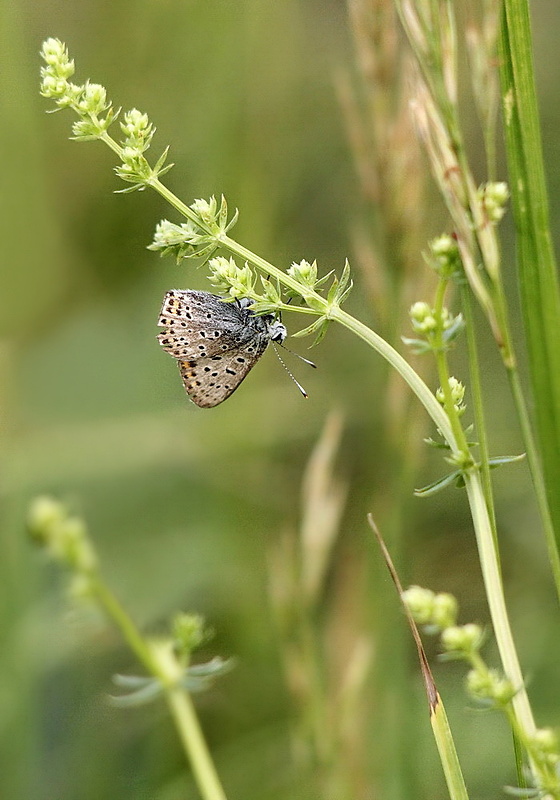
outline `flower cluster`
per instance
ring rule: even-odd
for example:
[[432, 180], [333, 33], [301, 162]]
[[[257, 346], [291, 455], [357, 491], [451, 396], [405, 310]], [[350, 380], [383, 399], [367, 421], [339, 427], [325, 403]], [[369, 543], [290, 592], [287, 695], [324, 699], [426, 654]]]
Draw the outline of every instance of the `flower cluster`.
[[103, 139], [119, 154], [122, 162], [115, 170], [119, 178], [133, 185], [124, 191], [142, 190], [167, 172], [174, 165], [166, 164], [167, 148], [152, 168], [143, 154], [149, 148], [155, 129], [146, 115], [135, 109], [126, 112], [121, 123], [122, 139], [119, 144], [108, 136], [108, 130], [119, 114], [108, 99], [106, 89], [102, 85], [88, 81], [81, 86], [68, 81], [74, 73], [74, 63], [69, 57], [66, 46], [59, 39], [49, 38], [43, 43], [41, 54], [46, 64], [41, 70], [41, 94], [45, 97], [54, 100], [58, 109], [72, 108], [80, 118], [72, 126], [72, 138], [79, 141]]
[[422, 339], [411, 339], [403, 336], [403, 342], [411, 347], [417, 353], [422, 353], [440, 351], [446, 351], [460, 334], [464, 327], [464, 321], [461, 313], [454, 317], [445, 306], [440, 311], [421, 300], [412, 305], [409, 312], [412, 326], [415, 332], [423, 337]]
[[70, 59], [65, 45], [59, 39], [49, 38], [43, 43], [41, 54], [47, 65], [41, 68], [41, 96], [54, 100], [58, 109], [71, 108], [80, 116], [80, 120], [74, 123], [72, 128], [73, 138], [77, 140], [91, 140], [100, 138], [108, 129], [116, 117], [111, 104], [108, 100], [106, 90], [102, 85], [88, 81], [81, 86], [68, 81], [74, 73], [74, 62]]
[[228, 258], [222, 257], [216, 257], [209, 260], [210, 275], [209, 279], [218, 291], [227, 293], [232, 299], [235, 298], [247, 297], [256, 300], [258, 296], [255, 289], [256, 279], [256, 275], [246, 262], [243, 267], [239, 267], [233, 257]]
[[211, 197], [210, 200], [197, 199], [185, 210], [188, 215], [188, 222], [178, 225], [164, 219], [157, 225], [153, 240], [148, 249], [159, 251], [162, 256], [169, 255], [174, 255], [178, 263], [185, 258], [209, 259], [219, 246], [220, 241], [235, 224], [238, 218], [238, 210], [228, 221], [228, 208], [226, 199], [222, 196], [219, 206], [215, 197]]
[[77, 102], [83, 89], [70, 83], [68, 79], [74, 74], [75, 68], [74, 61], [69, 58], [67, 48], [59, 39], [49, 38], [43, 44], [41, 54], [46, 64], [41, 70], [41, 76], [42, 80], [40, 90], [41, 95], [47, 98], [55, 100], [60, 107], [70, 106], [73, 102]]
[[89, 538], [85, 524], [81, 518], [71, 515], [66, 507], [58, 501], [48, 496], [40, 496], [33, 501], [28, 514], [27, 523], [30, 534], [37, 542], [45, 547], [52, 558], [78, 572], [84, 574], [89, 574], [95, 571], [97, 567], [97, 559]]
[[456, 598], [448, 593], [437, 593], [419, 586], [412, 586], [403, 592], [403, 600], [417, 624], [428, 627], [431, 632], [436, 633], [455, 625], [458, 610]]
[[424, 256], [426, 263], [444, 280], [457, 279], [462, 278], [464, 274], [457, 241], [454, 237], [447, 234], [442, 234], [429, 242], [429, 251]]
[[509, 199], [509, 190], [506, 182], [490, 182], [480, 186], [477, 193], [477, 197], [483, 208], [485, 217], [492, 223], [495, 224], [501, 221], [506, 211], [506, 204]]
[[[464, 385], [454, 377], [450, 375], [448, 382], [451, 397], [455, 411], [458, 416], [462, 416], [466, 410], [466, 405], [463, 403], [465, 391]], [[439, 387], [436, 391], [436, 397], [438, 401], [443, 407], [445, 404], [445, 393], [442, 387]]]
[[428, 632], [434, 634], [439, 633], [443, 652], [443, 658], [468, 661], [472, 667], [467, 676], [467, 690], [474, 699], [502, 707], [510, 702], [515, 691], [510, 681], [487, 667], [479, 654], [484, 641], [484, 632], [480, 626], [472, 623], [461, 626], [456, 624], [458, 605], [456, 599], [448, 593], [439, 593], [417, 586], [413, 586], [403, 592], [403, 600], [415, 621]]
[[[515, 687], [508, 678], [485, 664], [480, 652], [485, 639], [484, 631], [479, 625], [471, 623], [460, 626], [456, 624], [458, 608], [456, 598], [446, 593], [439, 593], [417, 586], [412, 586], [403, 592], [402, 599], [414, 620], [428, 633], [439, 634], [443, 651], [442, 660], [463, 660], [470, 665], [465, 684], [470, 697], [483, 707], [503, 710], [511, 721], [511, 703], [519, 687]], [[560, 788], [558, 769], [560, 765], [560, 748], [557, 734], [549, 728], [542, 728], [530, 733], [516, 727], [516, 733], [524, 745], [531, 759], [539, 768], [544, 796], [549, 790], [551, 795], [556, 796]]]

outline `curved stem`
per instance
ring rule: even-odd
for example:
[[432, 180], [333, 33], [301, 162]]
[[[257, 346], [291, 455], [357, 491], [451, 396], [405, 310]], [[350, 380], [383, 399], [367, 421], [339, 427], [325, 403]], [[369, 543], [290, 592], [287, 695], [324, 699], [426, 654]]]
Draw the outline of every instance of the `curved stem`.
[[[516, 690], [512, 703], [519, 720], [529, 735], [535, 731], [535, 724], [515, 646], [507, 612], [495, 539], [478, 469], [473, 467], [463, 473], [476, 536], [483, 577], [493, 626], [504, 670]], [[448, 418], [430, 390], [402, 357], [377, 334], [339, 308], [334, 308], [330, 314], [331, 318], [338, 321], [365, 341], [395, 367], [422, 403], [454, 452], [460, 452]]]
[[434, 422], [453, 452], [457, 454], [461, 452], [454, 435], [449, 419], [429, 388], [404, 358], [378, 334], [340, 308], [336, 307], [330, 310], [329, 318], [340, 323], [366, 342], [382, 356], [401, 376], [406, 382], [420, 401]]

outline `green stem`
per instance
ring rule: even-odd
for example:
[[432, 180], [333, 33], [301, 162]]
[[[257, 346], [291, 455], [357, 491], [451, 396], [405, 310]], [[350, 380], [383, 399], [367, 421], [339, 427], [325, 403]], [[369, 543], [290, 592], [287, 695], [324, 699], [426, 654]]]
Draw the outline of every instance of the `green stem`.
[[444, 397], [444, 408], [449, 419], [456, 439], [464, 456], [468, 457], [469, 451], [468, 444], [453, 399], [449, 380], [450, 376], [448, 368], [447, 351], [443, 337], [443, 329], [442, 325], [444, 306], [444, 298], [448, 283], [447, 280], [440, 279], [437, 287], [434, 307], [435, 317], [439, 322], [439, 327], [435, 344], [434, 351], [440, 384]]
[[190, 695], [182, 689], [172, 687], [165, 692], [166, 699], [185, 750], [187, 752], [197, 785], [204, 800], [226, 800], [226, 795], [222, 787], [212, 760], [197, 717]]
[[451, 427], [449, 419], [432, 392], [410, 365], [396, 350], [381, 337], [372, 330], [339, 307], [333, 307], [329, 313], [329, 318], [340, 323], [366, 342], [384, 358], [401, 376], [406, 382], [420, 401], [449, 445], [452, 451], [458, 454], [460, 450]]
[[[463, 472], [476, 535], [484, 581], [495, 634], [505, 673], [517, 690], [512, 703], [519, 722], [529, 735], [536, 729], [515, 647], [507, 613], [500, 572], [496, 544], [478, 469], [472, 468]], [[396, 369], [418, 398], [449, 445], [454, 455], [465, 455], [464, 433], [457, 437], [454, 427], [432, 392], [403, 357], [380, 336], [337, 306], [330, 306], [324, 298], [311, 290], [304, 297], [318, 314], [324, 313], [329, 319], [338, 322], [350, 330], [376, 350], [388, 363]], [[294, 279], [227, 236], [223, 233], [218, 239], [221, 246], [249, 262], [266, 275], [272, 276], [298, 293], [302, 292], [302, 286]], [[199, 217], [193, 218], [193, 212], [162, 184], [155, 179], [151, 184], [174, 208], [201, 227]], [[175, 707], [176, 719], [186, 720], [188, 710], [181, 706], [180, 711]], [[187, 747], [188, 735], [186, 730], [180, 732]]]
[[[517, 690], [512, 702], [519, 720], [529, 735], [536, 729], [514, 643], [506, 606], [500, 572], [498, 554], [478, 469], [465, 470], [464, 476], [475, 532], [485, 587], [497, 643], [505, 673]], [[402, 357], [380, 337], [364, 325], [339, 308], [331, 310], [330, 316], [353, 332], [369, 344], [395, 367], [406, 381], [430, 415], [455, 453], [461, 452], [456, 442], [448, 417], [428, 388]]]
[[512, 394], [516, 408], [533, 483], [546, 541], [551, 566], [558, 598], [560, 599], [560, 557], [556, 539], [554, 526], [550, 510], [543, 473], [538, 451], [517, 368], [513, 367], [507, 370], [508, 377]]
[[465, 326], [468, 352], [470, 387], [475, 424], [476, 436], [480, 451], [481, 474], [485, 497], [490, 516], [497, 553], [499, 557], [495, 513], [489, 463], [489, 452], [484, 413], [483, 397], [474, 320], [470, 290], [467, 285], [461, 285], [461, 305], [465, 319]]
[[119, 629], [124, 639], [140, 661], [151, 674], [158, 675], [157, 666], [150, 652], [149, 647], [132, 620], [114, 595], [102, 581], [96, 576], [90, 576], [90, 584], [96, 597], [107, 615]]
[[208, 748], [203, 736], [190, 695], [184, 690], [174, 685], [168, 686], [168, 676], [164, 675], [157, 662], [153, 657], [148, 645], [129, 616], [113, 594], [96, 575], [89, 575], [93, 591], [107, 615], [117, 626], [131, 649], [149, 672], [162, 682], [164, 693], [196, 782], [203, 800], [226, 800], [226, 795], [221, 785]]
[[[518, 284], [524, 321], [526, 346], [534, 407], [533, 414], [540, 452], [539, 466], [548, 501], [548, 509], [544, 517], [546, 530], [552, 524], [556, 529], [556, 550], [560, 542], [560, 504], [558, 490], [560, 482], [560, 461], [558, 457], [560, 442], [560, 348], [558, 344], [558, 322], [560, 318], [560, 291], [550, 228], [548, 199], [544, 171], [539, 114], [533, 64], [531, 24], [528, 0], [504, 0], [498, 60], [500, 70], [506, 150], [517, 239]], [[553, 570], [559, 594], [558, 571], [558, 555], [552, 557]], [[541, 504], [542, 488], [538, 485], [537, 492]], [[546, 533], [549, 552], [553, 542]]]
[[508, 616], [503, 590], [498, 557], [491, 524], [478, 470], [471, 470], [463, 473], [474, 525], [482, 572], [494, 630], [499, 651], [505, 674], [517, 691], [512, 702], [519, 722], [530, 736], [535, 730], [535, 724], [526, 690], [523, 676], [518, 660]]

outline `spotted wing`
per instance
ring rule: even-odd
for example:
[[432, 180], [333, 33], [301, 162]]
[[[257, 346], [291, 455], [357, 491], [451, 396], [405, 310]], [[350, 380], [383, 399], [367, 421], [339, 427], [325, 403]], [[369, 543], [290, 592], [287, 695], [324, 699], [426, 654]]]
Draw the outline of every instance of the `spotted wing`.
[[179, 360], [179, 367], [183, 383], [187, 394], [196, 405], [203, 408], [209, 408], [218, 405], [230, 396], [240, 384], [266, 349], [269, 340], [261, 336], [249, 342], [244, 348], [235, 351], [197, 359], [185, 360]]
[[255, 335], [254, 329], [248, 327], [240, 310], [235, 304], [227, 303], [210, 293], [191, 290], [166, 292], [158, 322], [158, 325], [167, 329], [157, 337], [164, 350], [177, 359], [185, 361], [209, 358], [238, 349], [253, 339]]

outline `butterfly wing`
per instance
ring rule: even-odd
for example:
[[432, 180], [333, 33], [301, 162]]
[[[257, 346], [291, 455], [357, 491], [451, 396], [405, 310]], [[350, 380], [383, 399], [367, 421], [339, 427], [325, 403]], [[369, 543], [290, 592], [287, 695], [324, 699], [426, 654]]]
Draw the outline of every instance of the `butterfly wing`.
[[205, 408], [213, 407], [227, 399], [240, 384], [267, 347], [270, 337], [259, 318], [248, 316], [246, 308], [233, 303], [226, 303], [220, 298], [209, 293], [190, 290], [172, 290], [165, 295], [158, 323], [165, 331], [159, 335], [158, 339], [164, 350], [177, 359], [184, 387], [189, 397], [199, 406]]
[[255, 333], [247, 324], [242, 311], [234, 304], [225, 302], [212, 294], [190, 290], [183, 291], [175, 290], [166, 293], [158, 321], [158, 325], [167, 329], [157, 337], [164, 350], [178, 360], [189, 361], [195, 359], [211, 358], [242, 347], [254, 338]]
[[184, 387], [188, 395], [195, 404], [203, 408], [209, 408], [218, 405], [230, 396], [240, 384], [263, 353], [269, 341], [263, 336], [252, 340], [243, 348], [213, 356], [187, 360], [179, 360], [179, 367]]

